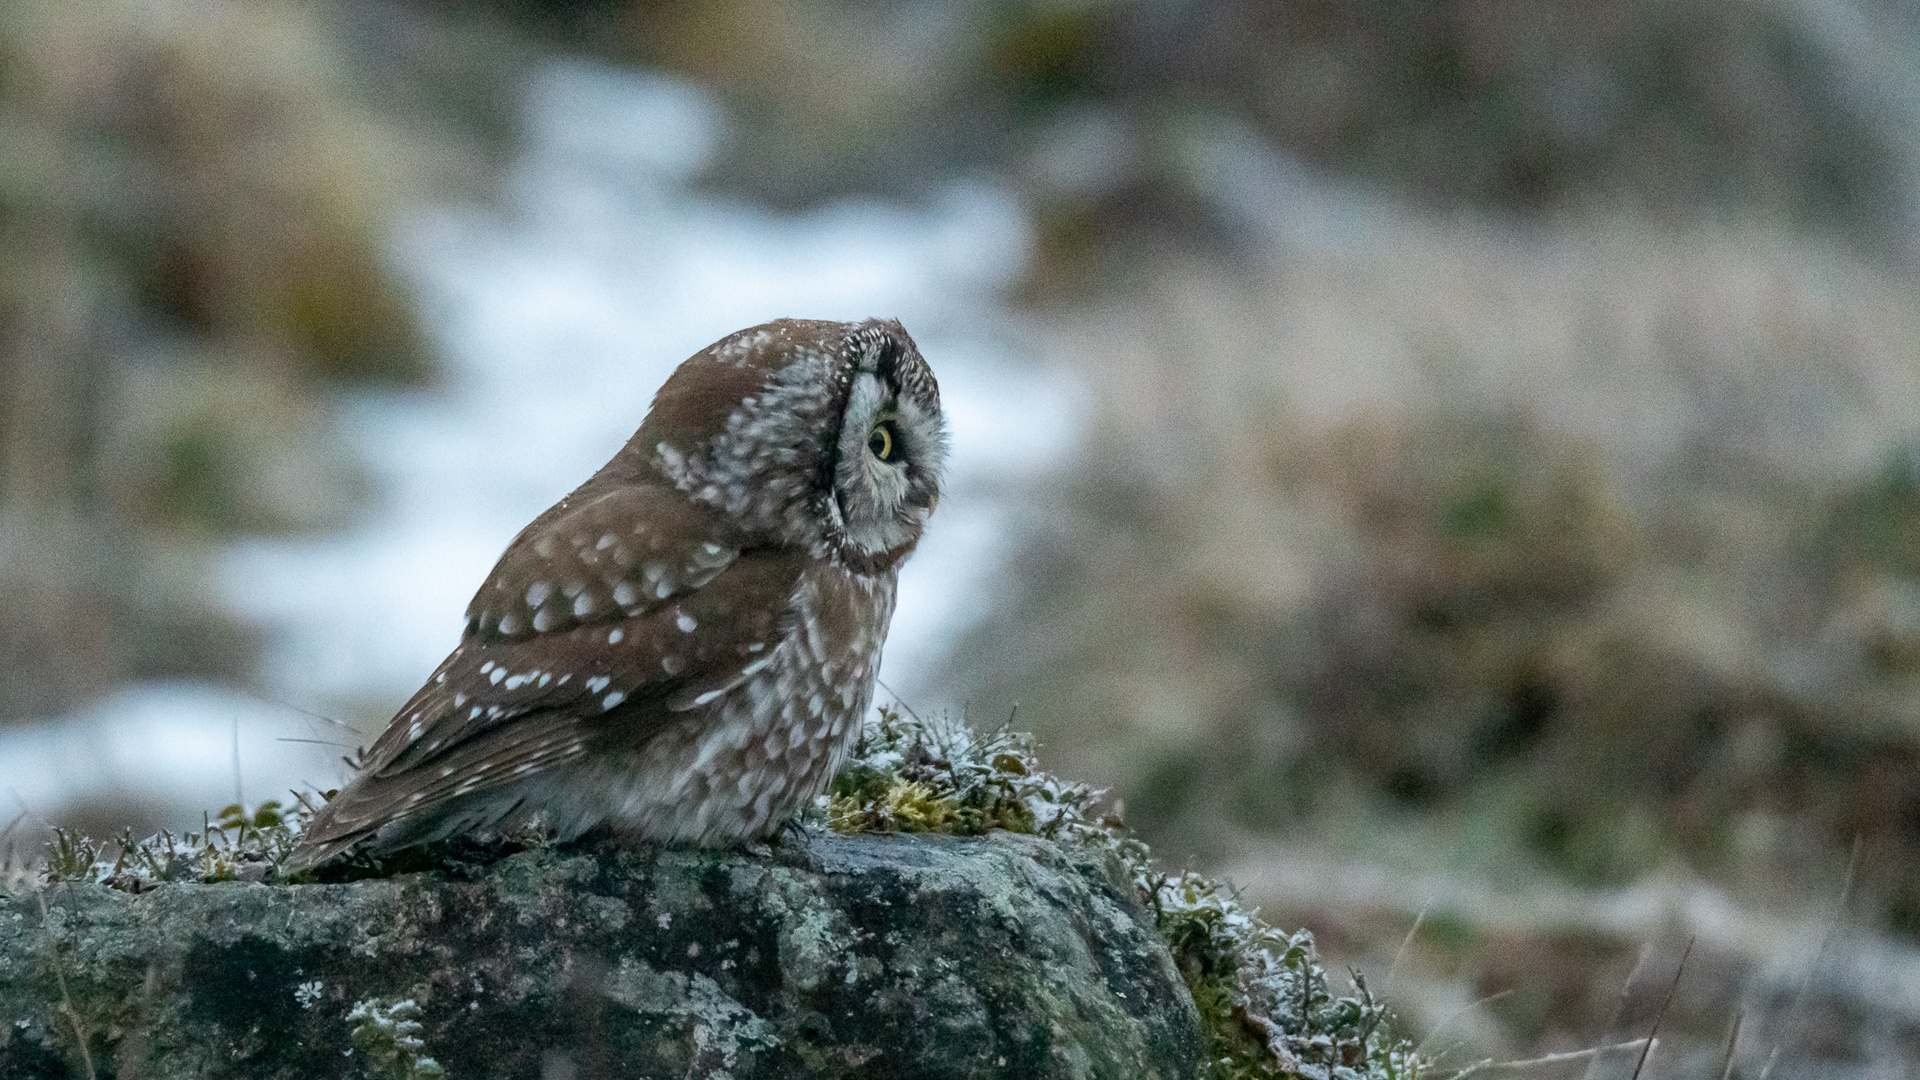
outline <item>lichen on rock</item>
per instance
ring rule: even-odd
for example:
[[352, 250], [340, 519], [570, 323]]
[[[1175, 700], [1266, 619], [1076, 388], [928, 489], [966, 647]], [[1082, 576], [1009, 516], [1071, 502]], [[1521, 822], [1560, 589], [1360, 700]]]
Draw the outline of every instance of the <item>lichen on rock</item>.
[[487, 865], [330, 884], [164, 883], [132, 893], [93, 882], [62, 882], [0, 903], [0, 1077], [65, 1074], [83, 1059], [150, 1076], [526, 1077], [555, 1069], [643, 1076], [1191, 1077], [1201, 1049], [1198, 1017], [1123, 868], [1102, 853], [1004, 832], [982, 837], [805, 835], [758, 852], [563, 847], [526, 850]]

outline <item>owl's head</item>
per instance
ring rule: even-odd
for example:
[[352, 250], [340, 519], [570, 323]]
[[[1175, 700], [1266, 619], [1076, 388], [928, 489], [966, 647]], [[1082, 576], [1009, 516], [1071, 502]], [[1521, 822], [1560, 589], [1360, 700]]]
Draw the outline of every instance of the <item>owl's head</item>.
[[867, 572], [889, 568], [912, 551], [938, 498], [947, 439], [936, 379], [903, 327], [892, 319], [849, 323], [782, 319], [730, 335], [683, 362], [662, 387], [628, 450], [695, 501], [715, 508], [748, 539], [800, 547]]

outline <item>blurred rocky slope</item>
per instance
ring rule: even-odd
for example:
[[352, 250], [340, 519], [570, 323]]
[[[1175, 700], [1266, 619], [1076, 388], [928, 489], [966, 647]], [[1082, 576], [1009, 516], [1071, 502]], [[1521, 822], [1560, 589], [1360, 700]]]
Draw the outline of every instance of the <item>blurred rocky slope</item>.
[[742, 128], [714, 182], [786, 205], [854, 192], [905, 194], [965, 173], [1005, 177], [1029, 199], [1039, 228], [1036, 286], [1101, 283], [1171, 249], [1214, 251], [1233, 244], [1243, 224], [1219, 205], [1221, 141], [1276, 150], [1306, 170], [1369, 186], [1396, 202], [1444, 210], [1542, 213], [1595, 205], [1671, 221], [1741, 213], [1836, 231], [1868, 246], [1904, 244], [1912, 213], [1910, 124], [1916, 105], [1903, 85], [1913, 29], [1891, 8], [1810, 0], [1554, 3], [1501, 0], [1162, 3], [1148, 0], [976, 0], [939, 6], [888, 0], [833, 4], [793, 0], [575, 1], [491, 0], [485, 5], [574, 44], [676, 70], [726, 93]]

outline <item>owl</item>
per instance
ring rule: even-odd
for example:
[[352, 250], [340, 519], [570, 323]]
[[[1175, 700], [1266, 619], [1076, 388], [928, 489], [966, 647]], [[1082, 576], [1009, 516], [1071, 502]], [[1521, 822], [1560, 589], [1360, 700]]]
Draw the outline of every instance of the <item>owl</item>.
[[601, 470], [519, 532], [472, 600], [462, 639], [365, 754], [355, 777], [310, 819], [287, 870], [309, 870], [357, 846], [376, 854], [542, 817], [562, 839], [605, 825], [621, 836], [668, 844], [718, 845], [769, 836], [821, 793], [859, 736], [895, 603], [897, 572], [918, 542], [939, 495], [947, 439], [936, 379], [899, 322], [778, 320], [728, 336], [684, 361], [660, 388], [640, 428]]

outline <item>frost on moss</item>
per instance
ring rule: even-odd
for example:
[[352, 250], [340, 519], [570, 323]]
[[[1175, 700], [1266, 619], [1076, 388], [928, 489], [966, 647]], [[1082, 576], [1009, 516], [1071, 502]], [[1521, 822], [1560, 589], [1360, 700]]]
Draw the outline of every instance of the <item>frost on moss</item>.
[[[1287, 933], [1267, 925], [1219, 885], [1190, 872], [1169, 875], [1154, 868], [1147, 846], [1101, 809], [1102, 791], [1050, 775], [1037, 764], [1032, 736], [1002, 729], [976, 734], [961, 720], [943, 715], [927, 720], [889, 708], [878, 711], [849, 762], [804, 823], [846, 834], [918, 832], [973, 836], [1001, 829], [1106, 852], [1119, 859], [1150, 910], [1200, 1013], [1208, 1046], [1207, 1080], [1301, 1077], [1310, 1080], [1417, 1080], [1426, 1065], [1386, 1022], [1385, 1012], [1356, 972], [1351, 995], [1336, 997], [1306, 932]], [[43, 873], [50, 880], [91, 881], [136, 894], [167, 882], [282, 881], [281, 869], [312, 806], [302, 798], [293, 805], [229, 806], [198, 831], [106, 845], [60, 831], [47, 850]], [[412, 1002], [364, 1001], [352, 1010], [354, 1045], [375, 1075], [416, 1080], [437, 1075], [434, 1059], [420, 1056]], [[534, 828], [493, 842], [443, 844], [382, 861], [358, 857], [324, 871], [329, 879], [385, 876], [400, 871], [472, 862], [549, 842]]]
[[384, 1005], [377, 998], [356, 1002], [345, 1017], [353, 1026], [350, 1036], [355, 1051], [361, 1055], [370, 1074], [380, 1080], [439, 1080], [446, 1072], [433, 1057], [423, 1054], [419, 1005], [412, 998]]
[[[176, 834], [168, 830], [136, 842], [129, 833], [116, 842], [101, 842], [56, 826], [45, 851], [42, 871], [48, 881], [97, 883], [136, 895], [166, 882], [212, 883], [238, 880], [260, 882], [279, 876], [279, 869], [296, 843], [300, 827], [311, 810], [300, 802], [290, 811], [278, 801], [268, 800], [249, 811], [237, 803], [203, 819], [203, 829]], [[38, 887], [31, 875], [23, 880], [28, 886]]]
[[1304, 1076], [1313, 1080], [1416, 1080], [1425, 1063], [1388, 1026], [1384, 1009], [1355, 972], [1352, 996], [1335, 997], [1307, 932], [1288, 934], [1268, 925], [1217, 884], [1191, 872], [1168, 875], [1154, 868], [1147, 845], [1129, 834], [1121, 821], [1098, 810], [1102, 791], [1050, 775], [1037, 764], [1032, 736], [1004, 729], [978, 734], [950, 715], [926, 720], [887, 707], [869, 725], [849, 764], [836, 776], [825, 806], [826, 823], [837, 832], [934, 832], [971, 835], [998, 828], [1107, 849], [1121, 860], [1154, 912], [1156, 924], [1196, 1002], [1205, 1029], [1211, 1080]]

